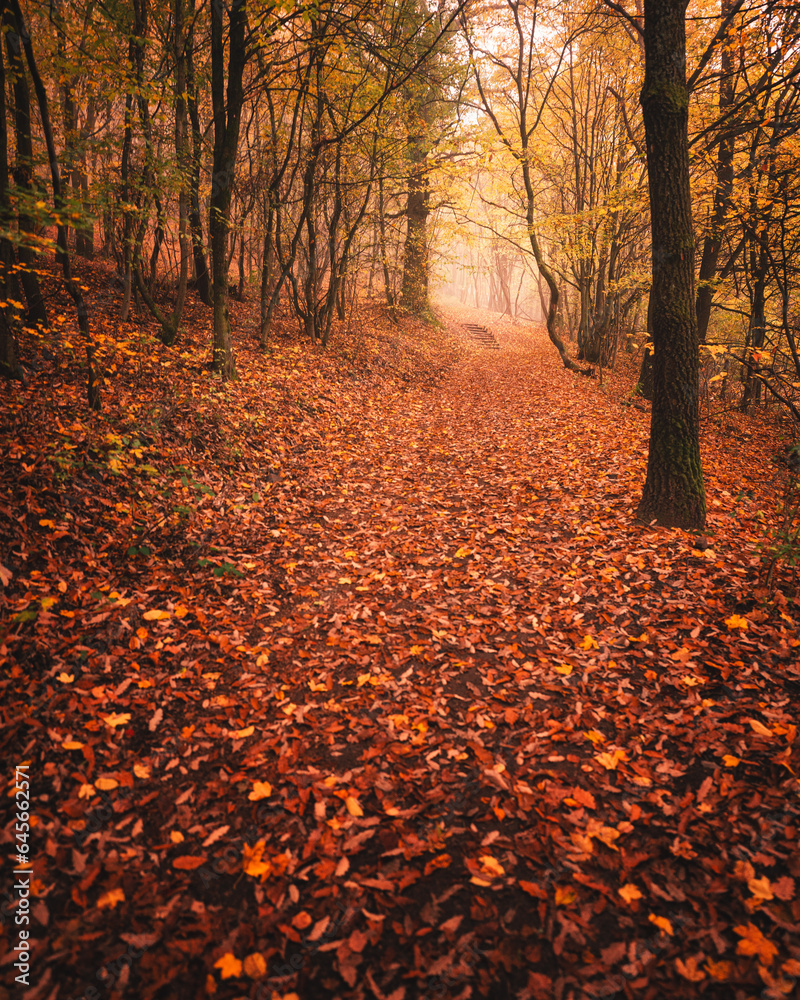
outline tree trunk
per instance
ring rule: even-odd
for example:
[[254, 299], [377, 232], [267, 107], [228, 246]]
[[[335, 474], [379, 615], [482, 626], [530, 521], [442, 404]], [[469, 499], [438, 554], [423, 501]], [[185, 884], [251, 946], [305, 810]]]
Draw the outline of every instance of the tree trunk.
[[[90, 408], [97, 411], [102, 407], [99, 385], [94, 366], [95, 347], [91, 335], [88, 320], [88, 313], [79, 283], [73, 278], [67, 240], [67, 228], [60, 220], [57, 227], [57, 259], [60, 259], [65, 286], [76, 308], [78, 325], [85, 347], [87, 366], [87, 397]], [[49, 161], [55, 210], [60, 219], [64, 217], [65, 208], [59, 168], [49, 113], [49, 107], [46, 90], [37, 69], [30, 37], [25, 27], [18, 0], [9, 0], [19, 28], [25, 50], [26, 58], [37, 98], [40, 119]]]
[[210, 282], [203, 235], [199, 193], [202, 147], [202, 138], [197, 101], [197, 92], [193, 60], [194, 0], [190, 0], [187, 14], [188, 34], [186, 46], [187, 80], [187, 106], [191, 124], [192, 140], [192, 154], [190, 174], [190, 198], [189, 219], [194, 263], [195, 285], [200, 300], [206, 305], [211, 305]]
[[407, 226], [404, 253], [404, 262], [400, 301], [401, 306], [416, 316], [423, 316], [429, 310], [428, 291], [428, 271], [429, 267], [428, 252], [427, 222], [430, 210], [429, 203], [429, 187], [423, 138], [419, 136], [410, 136], [408, 140], [408, 153], [411, 166], [408, 182], [408, 193], [405, 213]]
[[[720, 141], [717, 152], [716, 177], [713, 207], [709, 230], [704, 238], [702, 255], [698, 278], [696, 309], [699, 342], [705, 344], [714, 292], [711, 284], [715, 278], [722, 244], [723, 229], [733, 188], [734, 137], [732, 135]], [[732, 105], [734, 99], [733, 56], [730, 44], [724, 43], [721, 48], [718, 116], [722, 117]], [[722, 0], [721, 16], [726, 18], [732, 7], [732, 0]]]
[[35, 223], [28, 210], [34, 198], [32, 175], [33, 149], [32, 143], [29, 88], [22, 58], [23, 26], [9, 3], [3, 13], [10, 74], [13, 84], [16, 153], [13, 173], [16, 186], [24, 193], [19, 203], [18, 222], [22, 243], [18, 249], [19, 277], [27, 304], [27, 323], [32, 326], [48, 327], [48, 320], [46, 308], [36, 273], [36, 253], [25, 241], [26, 237], [35, 238]]
[[645, 0], [645, 77], [640, 98], [645, 126], [651, 215], [654, 367], [653, 372], [654, 390], [646, 483], [637, 511], [637, 520], [688, 529], [704, 528], [706, 509], [699, 441], [699, 346], [694, 295], [693, 240], [688, 145], [688, 95], [685, 70], [685, 0]]
[[[13, 246], [8, 238], [0, 236], [0, 303], [0, 343], [0, 373], [10, 378], [22, 379], [22, 371], [19, 361], [16, 340], [11, 320], [11, 312], [6, 300], [10, 297], [10, 285], [13, 279], [14, 265]], [[0, 45], [0, 229], [7, 229], [9, 222], [7, 137], [5, 95], [5, 66], [2, 45]]]
[[227, 88], [225, 78], [223, 24], [223, 4], [214, 2], [211, 6], [212, 98], [214, 122], [214, 150], [210, 221], [212, 258], [213, 324], [212, 368], [226, 379], [234, 379], [236, 375], [234, 357], [231, 341], [228, 305], [228, 256], [227, 249], [231, 204], [243, 98], [243, 75], [246, 58], [245, 37], [245, 0], [232, 0], [229, 12], [229, 30]]
[[[653, 378], [653, 354], [650, 346], [646, 346], [643, 355], [637, 387], [638, 393], [645, 399], [652, 402], [654, 393]], [[652, 314], [653, 310], [653, 297], [652, 288], [648, 297], [647, 323], [647, 340], [652, 342], [653, 330]]]

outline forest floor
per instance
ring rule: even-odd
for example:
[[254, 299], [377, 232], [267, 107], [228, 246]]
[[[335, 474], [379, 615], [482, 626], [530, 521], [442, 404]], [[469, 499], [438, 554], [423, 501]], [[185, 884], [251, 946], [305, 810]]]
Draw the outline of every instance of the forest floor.
[[[207, 370], [209, 311], [193, 304], [176, 349], [160, 347], [149, 324], [119, 324], [117, 292], [98, 269], [85, 274], [105, 378], [103, 412], [87, 410], [71, 313], [54, 289], [50, 310], [61, 310], [61, 346], [24, 384], [5, 384], [0, 405], [0, 533], [3, 799], [4, 883], [0, 997], [105, 999], [284, 998], [735, 998], [796, 996], [800, 972], [800, 743], [796, 729], [800, 676], [800, 606], [784, 573], [767, 588], [762, 548], [788, 474], [775, 460], [784, 443], [779, 425], [726, 412], [704, 418], [703, 445], [709, 512], [705, 535], [643, 527], [632, 522], [646, 467], [648, 412], [631, 404], [632, 368], [590, 381], [566, 372], [540, 330], [448, 307], [441, 327], [389, 322], [378, 305], [366, 306], [327, 352], [302, 344], [284, 318], [266, 355], [256, 350], [250, 305], [233, 306], [239, 381], [224, 386]], [[15, 764], [27, 767], [31, 815], [29, 840], [14, 827]], [[469, 316], [493, 326], [502, 350], [474, 348], [460, 333]], [[19, 902], [11, 867], [23, 842], [33, 863], [30, 898]], [[20, 928], [32, 941], [28, 981], [15, 981]]]

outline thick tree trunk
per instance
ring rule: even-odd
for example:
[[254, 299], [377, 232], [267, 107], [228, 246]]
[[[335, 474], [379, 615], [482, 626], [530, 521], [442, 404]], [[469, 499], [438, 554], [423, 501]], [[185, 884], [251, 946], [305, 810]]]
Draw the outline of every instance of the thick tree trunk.
[[685, 0], [645, 0], [645, 76], [641, 97], [646, 136], [652, 235], [652, 275], [654, 364], [653, 371], [654, 388], [647, 476], [636, 519], [684, 529], [702, 529], [705, 523], [706, 507], [699, 443], [699, 346], [694, 294], [693, 241], [688, 146], [688, 95], [685, 72]]

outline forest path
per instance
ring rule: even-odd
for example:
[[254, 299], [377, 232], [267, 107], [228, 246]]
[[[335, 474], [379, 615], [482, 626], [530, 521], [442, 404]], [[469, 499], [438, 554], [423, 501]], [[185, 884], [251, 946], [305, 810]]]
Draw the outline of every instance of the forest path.
[[150, 346], [118, 382], [117, 411], [87, 418], [77, 371], [69, 401], [62, 386], [57, 421], [39, 384], [17, 388], [4, 459], [10, 500], [0, 510], [9, 539], [7, 598], [12, 614], [2, 747], [30, 764], [37, 880], [31, 939], [44, 994], [55, 981], [77, 995], [161, 1000], [309, 998], [532, 997], [726, 997], [796, 973], [800, 745], [794, 724], [800, 680], [796, 612], [792, 603], [753, 601], [759, 509], [768, 503], [769, 471], [762, 462], [744, 494], [748, 456], [710, 436], [706, 443], [710, 509], [708, 539], [632, 524], [645, 461], [646, 415], [620, 404], [620, 392], [565, 372], [542, 335], [499, 327], [500, 351], [453, 345], [462, 313], [450, 311], [450, 334], [376, 327], [371, 350], [316, 353], [286, 336], [269, 357], [241, 348], [238, 384], [222, 387], [205, 371], [206, 341], [180, 355]]

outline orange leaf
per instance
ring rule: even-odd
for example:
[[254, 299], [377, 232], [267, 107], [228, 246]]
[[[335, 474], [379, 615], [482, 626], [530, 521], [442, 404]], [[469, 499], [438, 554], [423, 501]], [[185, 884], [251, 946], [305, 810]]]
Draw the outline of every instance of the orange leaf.
[[651, 913], [648, 918], [648, 920], [672, 937], [674, 933], [671, 923], [667, 918], [658, 916]]
[[715, 962], [707, 958], [706, 967], [712, 977], [720, 981], [724, 981], [730, 978], [734, 969], [733, 963], [726, 961]]
[[257, 951], [245, 957], [243, 964], [243, 971], [249, 978], [254, 979], [259, 978], [265, 974], [267, 969], [267, 964], [262, 954]]
[[152, 609], [143, 614], [143, 619], [149, 621], [168, 620], [171, 616], [170, 611]]
[[733, 931], [742, 937], [737, 946], [737, 954], [748, 955], [756, 955], [767, 965], [771, 964], [778, 953], [777, 947], [765, 937], [757, 926], [749, 922], [746, 926], [742, 925], [735, 926]]
[[127, 724], [131, 718], [131, 713], [113, 713], [106, 716], [101, 716], [101, 719], [111, 728]]
[[173, 859], [173, 866], [175, 869], [188, 871], [197, 869], [207, 861], [207, 855], [198, 856], [184, 855]]
[[113, 909], [121, 902], [125, 900], [125, 896], [123, 888], [119, 887], [104, 893], [97, 901], [97, 909], [103, 909], [108, 908]]
[[756, 719], [748, 719], [749, 724], [755, 733], [764, 736], [774, 736], [773, 732]]
[[697, 959], [694, 957], [689, 957], [685, 963], [679, 958], [675, 958], [675, 965], [681, 976], [692, 982], [700, 982], [706, 977], [706, 973], [702, 968], [698, 967]]
[[642, 898], [642, 894], [636, 885], [632, 883], [627, 883], [618, 890], [618, 893], [625, 902], [629, 903]]
[[255, 781], [251, 792], [248, 796], [248, 799], [252, 801], [257, 801], [271, 795], [272, 789], [271, 785], [267, 782]]
[[746, 630], [749, 628], [749, 624], [746, 619], [735, 614], [732, 614], [729, 618], [725, 619], [725, 623], [729, 630], [737, 629]]
[[214, 968], [220, 969], [222, 979], [238, 977], [242, 974], [243, 963], [229, 952], [223, 955], [218, 961], [214, 963]]

